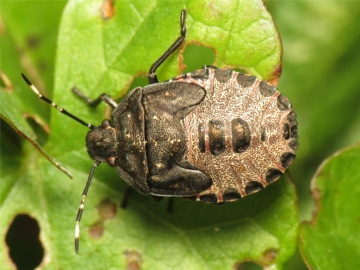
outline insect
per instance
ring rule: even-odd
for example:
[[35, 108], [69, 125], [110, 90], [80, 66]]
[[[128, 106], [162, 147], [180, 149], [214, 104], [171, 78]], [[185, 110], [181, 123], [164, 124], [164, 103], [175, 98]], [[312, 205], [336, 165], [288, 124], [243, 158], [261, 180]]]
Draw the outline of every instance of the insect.
[[157, 78], [156, 71], [159, 66], [184, 43], [186, 34], [185, 19], [185, 10], [182, 10], [180, 18], [180, 35], [164, 54], [151, 66], [148, 76], [149, 86], [134, 88], [119, 105], [106, 94], [102, 94], [96, 99], [92, 100], [84, 95], [76, 88], [72, 90], [91, 106], [97, 106], [102, 100], [113, 109], [111, 121], [106, 119], [97, 127], [78, 118], [39, 93], [35, 86], [22, 74], [25, 81], [40, 98], [71, 118], [90, 129], [86, 137], [86, 148], [94, 163], [89, 173], [76, 219], [75, 236], [75, 252], [79, 251], [79, 224], [83, 211], [85, 201], [95, 169], [102, 161], [115, 168], [117, 172], [132, 188], [143, 194], [166, 197], [184, 197], [195, 200], [216, 203], [233, 201], [262, 189], [279, 178], [293, 162], [298, 145], [297, 125], [296, 116], [289, 100], [272, 85], [253, 76], [229, 70], [224, 70], [213, 67], [205, 67], [190, 73], [182, 74], [168, 81], [160, 83]]

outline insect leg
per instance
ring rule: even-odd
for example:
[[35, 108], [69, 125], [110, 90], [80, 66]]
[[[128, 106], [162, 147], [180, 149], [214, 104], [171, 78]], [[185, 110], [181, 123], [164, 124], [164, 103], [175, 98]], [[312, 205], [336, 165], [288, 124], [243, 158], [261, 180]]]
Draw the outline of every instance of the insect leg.
[[126, 190], [123, 198], [120, 205], [121, 208], [125, 209], [127, 206], [128, 199], [131, 192], [132, 191], [130, 187], [126, 187], [128, 188]]
[[167, 213], [171, 214], [173, 211], [173, 206], [174, 198], [172, 197], [168, 197], [167, 208]]
[[185, 20], [186, 10], [182, 10], [181, 12], [180, 19], [180, 35], [175, 41], [165, 52], [151, 67], [149, 70], [148, 78], [149, 84], [157, 83], [158, 79], [156, 73], [157, 68], [174, 52], [181, 46], [185, 39], [186, 35], [186, 31]]
[[[167, 198], [167, 205], [166, 212], [170, 214], [172, 213], [173, 207], [173, 197], [166, 197]], [[165, 197], [164, 196], [161, 196], [151, 195], [152, 199], [157, 202], [158, 202], [162, 201]]]
[[109, 96], [107, 94], [103, 93], [98, 97], [96, 99], [92, 99], [83, 94], [80, 90], [75, 87], [72, 88], [73, 93], [83, 100], [84, 101], [91, 107], [96, 107], [101, 103], [99, 102], [103, 101], [107, 104], [113, 109], [114, 109], [117, 107], [117, 103]]

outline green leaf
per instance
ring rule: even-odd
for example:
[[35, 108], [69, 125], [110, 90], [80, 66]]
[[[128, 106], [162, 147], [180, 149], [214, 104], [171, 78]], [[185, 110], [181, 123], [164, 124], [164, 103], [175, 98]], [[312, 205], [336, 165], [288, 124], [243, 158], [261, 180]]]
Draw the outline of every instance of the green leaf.
[[360, 255], [360, 251], [359, 208], [358, 199], [360, 192], [360, 172], [359, 168], [360, 160], [360, 144], [353, 147], [340, 151], [331, 156], [321, 165], [312, 181], [311, 191], [316, 205], [316, 211], [311, 222], [302, 222], [300, 233], [300, 246], [302, 254], [308, 266], [312, 269], [359, 269], [360, 263], [358, 259]]
[[[96, 170], [81, 224], [80, 253], [77, 257], [73, 250], [73, 240], [74, 220], [83, 187], [92, 163], [86, 152], [84, 139], [87, 129], [61, 114], [53, 111], [50, 122], [51, 132], [45, 147], [46, 151], [61, 161], [73, 174], [72, 182], [26, 144], [22, 147], [25, 154], [19, 161], [21, 170], [8, 173], [7, 178], [17, 179], [12, 186], [6, 190], [1, 208], [1, 227], [4, 233], [16, 214], [27, 213], [37, 220], [41, 228], [40, 239], [45, 251], [44, 266], [49, 269], [80, 269], [84, 268], [103, 269], [121, 269], [130, 264], [139, 264], [144, 269], [186, 268], [191, 269], [229, 269], [244, 261], [253, 261], [272, 268], [280, 268], [293, 254], [296, 243], [298, 221], [295, 190], [291, 183], [285, 179], [280, 180], [261, 192], [247, 197], [237, 202], [216, 206], [176, 199], [174, 203], [174, 213], [166, 214], [166, 201], [154, 202], [151, 198], [132, 192], [126, 210], [117, 207], [122, 200], [126, 186], [113, 169], [103, 164]], [[134, 78], [146, 74], [151, 65], [179, 35], [179, 17], [181, 9], [187, 8], [186, 24], [188, 31], [186, 42], [211, 47], [216, 53], [215, 64], [220, 67], [229, 66], [240, 68], [268, 80], [278, 77], [281, 64], [281, 48], [279, 38], [270, 16], [260, 1], [206, 2], [190, 1], [174, 2], [170, 7], [167, 1], [150, 2], [145, 5], [140, 1], [134, 1], [130, 4], [115, 2], [115, 12], [111, 13], [111, 7], [104, 13], [102, 6], [108, 2], [100, 0], [84, 1], [70, 1], [64, 11], [59, 32], [56, 63], [55, 84], [53, 99], [60, 105], [79, 117], [96, 125], [110, 115], [104, 104], [93, 110], [74, 97], [70, 90], [74, 85], [93, 98], [104, 92], [114, 97], [124, 96]], [[177, 52], [159, 70], [159, 80], [166, 80], [181, 72]], [[5, 251], [0, 261], [8, 262]], [[12, 112], [16, 116], [15, 127], [21, 117]], [[35, 107], [42, 101], [30, 102]]]
[[342, 148], [359, 142], [360, 118], [358, 71], [360, 59], [360, 52], [358, 48], [360, 41], [359, 23], [360, 9], [360, 1], [268, 1], [268, 5], [271, 11], [282, 38], [284, 48], [283, 67], [283, 73], [278, 87], [292, 102], [294, 109], [298, 115], [299, 129], [299, 149], [297, 153], [297, 160], [291, 169], [299, 195], [300, 211], [305, 218], [309, 218], [313, 207], [309, 189], [310, 181], [318, 166], [332, 153]]
[[36, 98], [30, 91], [22, 91], [16, 87], [26, 85], [20, 75], [22, 72], [29, 75], [42, 93], [50, 97], [52, 92], [55, 63], [56, 38], [58, 33], [58, 26], [62, 10], [67, 1], [45, 1], [41, 2], [31, 1], [2, 1], [0, 12], [2, 20], [0, 21], [1, 27], [1, 48], [2, 52], [0, 65], [1, 71], [5, 73], [13, 87], [14, 97], [21, 96], [17, 105], [20, 111], [26, 111], [26, 113], [39, 116], [44, 122], [48, 122], [50, 108], [45, 104], [34, 105]]
[[[46, 88], [52, 89], [52, 79], [54, 71], [54, 57], [58, 23], [60, 19], [61, 9], [65, 3], [60, 1], [54, 2], [6, 1], [2, 1], [0, 12], [0, 46], [1, 50], [0, 59], [1, 86], [0, 93], [0, 114], [1, 118], [0, 127], [1, 134], [0, 141], [0, 169], [1, 187], [0, 192], [1, 220], [0, 229], [4, 243], [0, 246], [0, 264], [5, 269], [10, 269], [10, 261], [6, 247], [7, 234], [9, 226], [17, 214], [27, 213], [34, 217], [43, 217], [47, 214], [41, 206], [40, 196], [37, 196], [42, 183], [37, 180], [33, 165], [39, 157], [38, 151], [42, 152], [51, 162], [56, 163], [41, 147], [46, 139], [49, 129], [48, 122], [50, 109], [48, 105], [40, 103], [37, 97], [25, 88], [26, 86], [20, 75], [21, 72], [29, 73], [42, 91]], [[27, 241], [33, 244], [30, 240], [33, 232], [28, 224], [24, 224], [26, 229], [20, 230], [19, 236], [21, 240], [21, 232], [28, 232]], [[26, 253], [20, 259], [26, 262], [33, 262], [35, 258], [30, 258]], [[30, 141], [32, 145], [20, 140], [20, 136]], [[38, 263], [31, 266], [27, 264], [26, 268], [36, 267]], [[34, 177], [29, 177], [30, 171]], [[41, 70], [41, 79], [38, 77]], [[36, 128], [36, 133], [31, 128]], [[31, 249], [36, 249], [32, 244]], [[17, 246], [21, 249], [21, 243]]]
[[[360, 11], [360, 1], [333, 1], [265, 1], [281, 34], [284, 49], [283, 62], [283, 73], [278, 87], [291, 101], [298, 116], [299, 128], [299, 148], [295, 162], [291, 169], [299, 197], [300, 219], [310, 219], [314, 209], [313, 201], [309, 191], [310, 182], [319, 165], [332, 153], [350, 145], [360, 142], [360, 118], [358, 70], [360, 59], [360, 52], [358, 48], [360, 43], [359, 21]], [[304, 269], [306, 265], [296, 268], [291, 265], [288, 269]], [[348, 267], [355, 270], [357, 267]]]
[[[40, 82], [38, 87], [43, 91], [47, 87], [51, 89], [52, 80], [54, 69], [54, 58], [55, 40], [53, 35], [58, 32], [52, 29], [57, 26], [61, 14], [59, 8], [64, 7], [64, 2], [58, 2], [52, 5], [45, 3], [16, 3], [4, 2], [2, 5], [2, 11], [1, 15], [5, 22], [2, 26], [1, 48], [6, 54], [1, 56], [1, 70], [2, 90], [0, 93], [0, 117], [10, 124], [13, 129], [21, 136], [27, 140], [37, 148], [47, 159], [61, 170], [70, 176], [71, 174], [52, 157], [49, 156], [41, 147], [45, 140], [50, 129], [48, 125], [49, 112], [50, 108], [45, 104], [33, 105], [39, 103], [37, 97], [30, 91], [24, 91], [18, 87], [26, 85], [20, 75], [25, 70], [34, 77], [34, 82]], [[46, 24], [33, 19], [43, 13], [39, 11], [39, 7], [48, 9], [42, 17]], [[41, 70], [43, 82], [38, 78], [37, 69]], [[27, 18], [30, 22], [29, 24], [19, 23]], [[33, 133], [32, 128], [37, 128], [38, 134]]]

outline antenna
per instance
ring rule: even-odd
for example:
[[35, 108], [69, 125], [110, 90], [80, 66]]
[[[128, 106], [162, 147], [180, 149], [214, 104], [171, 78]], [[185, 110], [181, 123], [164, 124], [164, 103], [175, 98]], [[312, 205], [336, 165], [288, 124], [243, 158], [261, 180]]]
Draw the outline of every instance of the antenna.
[[82, 195], [81, 203], [80, 204], [76, 218], [75, 235], [75, 251], [77, 255], [79, 251], [79, 243], [80, 229], [79, 225], [82, 215], [84, 208], [85, 200], [87, 196], [88, 191], [92, 180], [95, 168], [102, 162], [100, 161], [95, 161], [91, 169], [89, 174], [88, 179], [84, 188]]
[[58, 105], [48, 98], [42, 95], [38, 90], [22, 72], [21, 75], [22, 77], [34, 93], [41, 99], [52, 106], [52, 107], [56, 108], [59, 112], [64, 114], [71, 118], [82, 125], [88, 127], [89, 129], [93, 129], [96, 127], [90, 123], [87, 123], [81, 119], [76, 116], [72, 114], [66, 110], [58, 106]]
[[[102, 162], [97, 159], [92, 167], [90, 172], [82, 195], [82, 199], [80, 204], [76, 218], [75, 235], [75, 251], [78, 255], [79, 249], [79, 241], [80, 229], [79, 225], [83, 211], [86, 197], [92, 180], [95, 168]], [[60, 107], [50, 99], [42, 95], [38, 90], [22, 72], [22, 77], [34, 93], [41, 99], [55, 108], [61, 113], [66, 115], [82, 125], [87, 127], [92, 130], [92, 129], [96, 128], [93, 124], [87, 123], [81, 119], [74, 115], [70, 113], [66, 110]], [[110, 103], [112, 102], [115, 104], [110, 98], [105, 97]]]

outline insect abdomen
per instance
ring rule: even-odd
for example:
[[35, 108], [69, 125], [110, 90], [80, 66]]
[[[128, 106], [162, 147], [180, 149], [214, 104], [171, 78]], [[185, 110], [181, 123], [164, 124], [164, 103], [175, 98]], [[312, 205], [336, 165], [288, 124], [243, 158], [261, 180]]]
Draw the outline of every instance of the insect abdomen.
[[[198, 132], [199, 151], [202, 153], [209, 152], [214, 155], [218, 155], [223, 154], [225, 150], [232, 151], [236, 153], [241, 153], [245, 151], [250, 145], [251, 135], [249, 127], [246, 121], [245, 121], [240, 118], [235, 118], [225, 122], [218, 120], [210, 120], [206, 123], [200, 123], [198, 126], [199, 134]], [[225, 133], [226, 129], [231, 129], [231, 142], [226, 142], [227, 140]]]
[[290, 166], [295, 157], [295, 151], [298, 147], [296, 114], [292, 111], [290, 102], [271, 85], [254, 77], [229, 70], [221, 70], [208, 68], [181, 75], [174, 79], [198, 84], [205, 88], [207, 93], [205, 99], [184, 119], [183, 123], [187, 133], [188, 142], [187, 146], [186, 159], [193, 164], [198, 167], [211, 177], [213, 184], [209, 189], [196, 195], [196, 199], [215, 203], [234, 200], [259, 190], [280, 177], [286, 168]]

